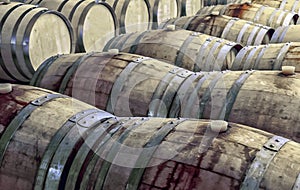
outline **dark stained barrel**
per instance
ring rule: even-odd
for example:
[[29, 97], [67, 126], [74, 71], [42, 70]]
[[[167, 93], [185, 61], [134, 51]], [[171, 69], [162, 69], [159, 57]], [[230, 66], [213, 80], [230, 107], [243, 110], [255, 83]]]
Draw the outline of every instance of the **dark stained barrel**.
[[223, 5], [211, 6], [205, 7], [199, 10], [197, 14], [208, 14], [212, 13], [234, 17], [250, 21], [275, 28], [282, 26], [294, 25], [297, 23], [299, 16], [297, 13], [282, 10], [258, 4], [253, 4], [246, 3], [242, 4], [235, 4]]
[[260, 70], [281, 70], [282, 66], [294, 66], [296, 72], [300, 72], [300, 42], [289, 42], [285, 43], [271, 44], [266, 45], [254, 46], [249, 46], [245, 47], [239, 52], [234, 61], [230, 70], [247, 70], [251, 69]]
[[177, 27], [188, 30], [199, 32], [213, 36], [222, 38], [239, 43], [243, 45], [255, 45], [268, 44], [274, 32], [273, 28], [265, 26], [241, 19], [235, 17], [231, 17], [223, 15], [217, 15], [212, 14], [208, 15], [198, 15], [187, 17], [183, 17], [170, 19], [165, 21], [161, 24], [159, 28], [166, 28], [168, 25], [173, 24]]
[[[68, 54], [74, 52], [73, 39], [73, 29], [68, 19], [58, 12], [22, 3], [12, 2], [8, 4], [1, 4], [0, 9], [0, 81], [9, 81], [21, 83], [28, 83], [37, 68], [43, 61], [52, 56], [58, 54]], [[48, 35], [44, 35], [46, 31]]]
[[237, 4], [246, 3], [248, 3], [246, 2], [251, 3], [251, 0], [201, 0], [203, 1], [203, 5], [206, 6], [220, 5], [233, 4], [231, 3]]
[[233, 71], [193, 73], [166, 63], [145, 57], [129, 54], [93, 53], [91, 54], [82, 54], [64, 55], [50, 59], [43, 64], [36, 73], [30, 84], [67, 94], [118, 116], [142, 116], [169, 117], [173, 118], [182, 117], [188, 118], [219, 119], [244, 124], [300, 141], [299, 125], [300, 113], [298, 112], [300, 103], [300, 74], [285, 76], [279, 71]]
[[[279, 190], [296, 188], [299, 184], [300, 161], [299, 157], [300, 145], [288, 139], [238, 124], [230, 123], [220, 132], [217, 130], [221, 122], [190, 119], [139, 118], [117, 117], [73, 99], [41, 89], [25, 86], [15, 85], [10, 93], [0, 95], [1, 125], [0, 165], [0, 186], [4, 189], [28, 190], [55, 189], [149, 189], [166, 189], [177, 188], [185, 190], [192, 189], [270, 189]], [[256, 167], [260, 165], [265, 167]]]
[[223, 39], [200, 33], [184, 30], [173, 30], [165, 29], [163, 30], [152, 30], [121, 35], [113, 38], [106, 44], [104, 51], [111, 49], [118, 49], [123, 52], [133, 53], [150, 57], [166, 61], [177, 66], [193, 71], [202, 71], [223, 70], [229, 67], [232, 63], [237, 53], [242, 47], [240, 44]]

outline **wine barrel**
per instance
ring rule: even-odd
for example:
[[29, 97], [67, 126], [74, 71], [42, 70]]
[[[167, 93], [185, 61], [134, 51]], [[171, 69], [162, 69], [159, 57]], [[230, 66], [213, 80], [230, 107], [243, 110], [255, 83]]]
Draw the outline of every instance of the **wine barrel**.
[[211, 119], [220, 119], [232, 122], [236, 122], [258, 128], [300, 141], [299, 125], [300, 113], [298, 112], [300, 103], [300, 74], [285, 76], [279, 71], [238, 71], [206, 72], [194, 73], [160, 61], [138, 55], [122, 53], [118, 54], [110, 53], [92, 53], [90, 54], [76, 54], [53, 57], [40, 66], [30, 84], [62, 93], [73, 97], [107, 111], [118, 116], [148, 116], [178, 118], [176, 117]]
[[239, 52], [234, 61], [230, 70], [247, 70], [251, 69], [260, 70], [280, 70], [284, 66], [294, 66], [296, 72], [300, 72], [300, 65], [299, 61], [300, 55], [300, 42], [291, 42], [293, 43], [287, 42], [289, 43], [284, 43], [272, 44], [256, 46], [249, 46], [245, 47]]
[[111, 39], [105, 46], [104, 51], [111, 49], [118, 49], [124, 52], [133, 53], [160, 59], [192, 71], [198, 71], [224, 70], [232, 63], [237, 53], [242, 47], [240, 44], [208, 35], [185, 30], [167, 30], [152, 30], [121, 35]]
[[274, 34], [271, 39], [270, 43], [276, 43], [293, 42], [300, 42], [300, 41], [299, 33], [300, 25], [291, 25], [289, 26], [283, 27], [279, 27], [275, 30]]
[[181, 0], [149, 0], [151, 7], [151, 11], [153, 16], [152, 21], [152, 29], [157, 29], [160, 24], [166, 19], [177, 17], [179, 17], [181, 13]]
[[[296, 188], [299, 184], [300, 161], [299, 156], [300, 144], [285, 138], [242, 125], [233, 123], [226, 124], [221, 132], [218, 127], [225, 122], [189, 119], [139, 118], [125, 118], [117, 117], [72, 99], [37, 88], [15, 85], [11, 93], [0, 95], [1, 125], [0, 184], [3, 189], [27, 190], [32, 189], [143, 189], [168, 189], [175, 188], [187, 190], [192, 189], [270, 189], [279, 190]], [[38, 95], [47, 95], [42, 97]]]
[[231, 4], [238, 4], [247, 3], [251, 3], [251, 0], [203, 0], [204, 2], [204, 6], [222, 5]]
[[277, 8], [284, 10], [290, 11], [292, 12], [296, 12], [298, 15], [300, 12], [300, 5], [298, 0], [252, 0], [253, 3], [261, 4], [264, 5]]
[[[55, 11], [51, 11], [45, 8], [39, 8], [32, 5], [28, 5], [20, 3], [12, 2], [8, 4], [1, 4], [0, 9], [0, 81], [9, 81], [23, 83], [28, 83], [38, 66], [45, 60], [53, 55], [73, 52], [74, 48], [72, 44], [73, 38], [73, 31], [70, 22], [61, 14]], [[48, 35], [44, 35], [46, 31]], [[54, 29], [53, 25], [57, 26]]]
[[166, 28], [169, 24], [173, 24], [177, 27], [184, 29], [202, 33], [217, 37], [223, 38], [227, 40], [232, 41], [239, 43], [243, 45], [255, 45], [268, 44], [275, 30], [270, 27], [257, 24], [252, 22], [237, 18], [223, 15], [217, 15], [211, 14], [209, 15], [197, 15], [189, 17], [185, 17], [175, 18], [167, 20], [161, 24], [159, 28]]
[[203, 0], [181, 0], [181, 16], [191, 16], [196, 14], [199, 9], [203, 7]]
[[114, 10], [119, 23], [119, 32], [122, 33], [127, 33], [146, 30], [150, 28], [150, 24], [152, 17], [150, 4], [148, 0], [103, 0], [107, 3], [111, 6], [112, 6]]
[[264, 6], [264, 5], [244, 3], [245, 4], [236, 4], [222, 5], [207, 7], [203, 9], [200, 9], [197, 14], [200, 14], [217, 13], [221, 15], [225, 15], [242, 19], [250, 21], [275, 28], [282, 26], [284, 26], [293, 25], [297, 23], [299, 16], [298, 14], [291, 12], [278, 9], [272, 7]]
[[40, 0], [31, 2], [31, 4], [37, 5], [41, 7], [45, 7], [52, 10], [56, 10], [60, 12], [68, 18], [71, 22], [74, 28], [76, 49], [74, 50], [77, 52], [82, 52], [101, 51], [103, 48], [103, 44], [107, 43], [108, 40], [118, 34], [118, 30], [119, 26], [118, 23], [117, 18], [113, 9], [108, 3], [102, 2], [96, 3], [95, 0], [86, 0], [82, 1], [76, 0]]

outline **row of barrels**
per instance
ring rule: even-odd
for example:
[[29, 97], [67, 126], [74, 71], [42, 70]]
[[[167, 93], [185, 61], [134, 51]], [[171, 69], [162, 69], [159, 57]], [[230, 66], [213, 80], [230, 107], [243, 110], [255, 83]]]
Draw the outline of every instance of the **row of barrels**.
[[[0, 4], [1, 14], [0, 13], [1, 25], [1, 51], [0, 66], [1, 79], [7, 81], [17, 81], [23, 83], [28, 83], [38, 66], [46, 59], [57, 54], [65, 54], [77, 52], [89, 52], [105, 50], [115, 48], [126, 51], [122, 46], [126, 47], [128, 38], [134, 39], [134, 36], [139, 35], [134, 43], [129, 46], [136, 47], [139, 42], [147, 43], [144, 39], [145, 31], [118, 36], [114, 38], [118, 33], [117, 31], [119, 24], [113, 10], [107, 2], [96, 3], [92, 0], [80, 1], [58, 1], [60, 0], [50, 1], [39, 1], [39, 7], [33, 5], [18, 3]], [[167, 27], [168, 24], [173, 23], [178, 27], [203, 33], [230, 40], [242, 45], [254, 45], [265, 44], [270, 42], [298, 41], [293, 39], [297, 37], [296, 33], [298, 25], [294, 27], [286, 25], [291, 23], [297, 19], [295, 15], [286, 16], [281, 15], [276, 22], [286, 27], [280, 27], [274, 31], [272, 27], [259, 25], [244, 20], [226, 16], [216, 15], [185, 17], [181, 17], [178, 19], [171, 19], [160, 24], [160, 28]], [[168, 61], [175, 63], [179, 66], [196, 71], [203, 70], [207, 71], [212, 70], [213, 65], [199, 66], [202, 54], [196, 59], [194, 50], [187, 60], [181, 55], [186, 53], [191, 48], [184, 49], [199, 34], [189, 36], [184, 42], [177, 60], [169, 59], [167, 55], [161, 55]], [[223, 68], [222, 63], [225, 55], [226, 59], [225, 68], [230, 68], [236, 54], [241, 48], [228, 41], [218, 43], [223, 39], [211, 38], [204, 35], [205, 43], [202, 39], [202, 49], [209, 44], [216, 44], [214, 50], [218, 49], [218, 44], [227, 43], [226, 48], [222, 49], [223, 53], [220, 58], [216, 57], [221, 64], [217, 63], [217, 67]], [[130, 48], [130, 52], [152, 57], [154, 55], [133, 51], [134, 48]], [[112, 43], [114, 39], [124, 41], [118, 46], [113, 45], [117, 43]], [[227, 51], [231, 52], [233, 48], [235, 51], [226, 57]], [[281, 22], [280, 18], [285, 18], [289, 22]], [[193, 64], [188, 63], [188, 59], [192, 59]], [[216, 55], [216, 53], [206, 52], [207, 54]], [[36, 4], [38, 2], [35, 1], [30, 3]], [[114, 3], [114, 9], [118, 3]], [[101, 17], [101, 23], [97, 20]], [[213, 61], [207, 59], [208, 63]], [[123, 9], [130, 12], [130, 9]], [[240, 65], [235, 68], [241, 68]], [[49, 7], [49, 9], [41, 7]], [[134, 26], [142, 26], [139, 24]], [[294, 36], [292, 40], [290, 36]], [[51, 27], [54, 25], [58, 27]], [[253, 68], [260, 68], [255, 66]], [[250, 69], [250, 67], [244, 69]]]
[[[299, 158], [300, 144], [280, 136], [238, 124], [221, 121], [214, 121], [178, 118], [118, 117], [72, 98], [43, 89], [30, 86], [18, 85], [12, 85], [10, 91], [0, 93], [0, 124], [1, 128], [0, 137], [0, 185], [2, 189], [13, 189], [17, 190], [32, 189], [38, 190], [47, 189], [105, 189], [109, 190], [118, 189], [171, 189], [175, 188], [186, 189], [241, 189], [245, 190], [266, 189], [280, 190], [285, 189], [299, 189], [299, 178], [300, 165]], [[269, 121], [267, 125], [272, 128], [275, 123]], [[280, 128], [284, 128], [285, 124], [281, 123]]]
[[[107, 52], [96, 52], [69, 54], [59, 54], [41, 62], [29, 80], [31, 86], [0, 84], [0, 187], [6, 189], [195, 189], [300, 189], [299, 134], [300, 74], [287, 75], [279, 71], [229, 71], [225, 69], [239, 70], [246, 69], [268, 69], [279, 70], [281, 66], [294, 64], [299, 72], [297, 57], [299, 44], [293, 43], [243, 47], [238, 43], [224, 40], [204, 34], [175, 29], [166, 25], [167, 29], [138, 32], [121, 35], [111, 39], [104, 48]], [[258, 36], [255, 32], [248, 33], [247, 28], [253, 27], [249, 22], [247, 27], [242, 27], [245, 33], [238, 38]], [[256, 41], [268, 42], [271, 35], [256, 37]], [[252, 31], [269, 31], [268, 28], [258, 27]], [[206, 72], [202, 70], [226, 70], [221, 72]], [[76, 1], [63, 1], [71, 6]], [[119, 53], [115, 48], [119, 49], [128, 53]], [[51, 27], [43, 32], [47, 34]], [[90, 105], [94, 105], [102, 110], [97, 109]], [[193, 72], [183, 68], [192, 70], [201, 72]], [[228, 123], [222, 120], [236, 123]]]
[[[300, 65], [298, 61], [299, 60], [300, 42], [292, 42], [268, 44], [253, 46], [242, 46], [238, 43], [201, 33], [197, 33], [185, 30], [172, 30], [164, 29], [162, 30], [154, 30], [121, 35], [113, 38], [107, 43], [104, 49], [106, 51], [110, 49], [118, 49], [123, 52], [138, 54], [162, 60], [174, 65], [196, 72], [202, 71], [231, 70], [249, 70], [253, 69], [258, 70], [281, 70], [281, 66], [295, 66], [298, 73], [300, 70]], [[268, 38], [268, 35], [265, 30], [255, 39], [251, 36], [252, 31], [245, 31], [245, 36], [247, 41], [251, 39], [253, 40], [260, 40]], [[233, 38], [239, 38], [240, 34], [232, 32], [227, 35]], [[260, 34], [258, 31], [256, 35]]]

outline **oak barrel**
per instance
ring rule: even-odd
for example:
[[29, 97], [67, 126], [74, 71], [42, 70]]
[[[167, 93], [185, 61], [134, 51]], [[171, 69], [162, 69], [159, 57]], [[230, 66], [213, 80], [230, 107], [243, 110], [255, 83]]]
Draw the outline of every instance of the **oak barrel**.
[[4, 189], [26, 190], [33, 189], [37, 190], [46, 189], [105, 189], [109, 190], [122, 189], [170, 189], [174, 188], [183, 189], [272, 189], [277, 190], [297, 188], [299, 184], [300, 161], [299, 157], [300, 145], [288, 139], [242, 125], [230, 123], [219, 133], [218, 126], [224, 122], [189, 119], [139, 118], [117, 117], [73, 99], [41, 89], [25, 86], [15, 85], [10, 93], [0, 95], [0, 126], [2, 127], [0, 141], [0, 186]]
[[181, 16], [191, 16], [196, 14], [199, 9], [203, 7], [203, 0], [181, 0]]
[[299, 29], [300, 31], [300, 25], [296, 24], [298, 25], [292, 25], [283, 27], [279, 27], [275, 30], [274, 34], [271, 39], [270, 43], [276, 43], [293, 42], [300, 42]]
[[38, 66], [46, 59], [56, 54], [71, 53], [75, 50], [72, 44], [73, 38], [73, 31], [70, 22], [63, 15], [58, 12], [49, 10], [45, 8], [41, 8], [31, 5], [12, 2], [8, 4], [1, 4], [0, 9], [0, 81], [10, 81], [22, 83], [28, 83]]
[[239, 123], [258, 128], [296, 140], [300, 142], [300, 126], [299, 122], [300, 116], [300, 74], [285, 76], [279, 71], [239, 71], [205, 72], [194, 73], [157, 60], [137, 55], [122, 53], [118, 54], [108, 53], [94, 53], [90, 54], [77, 54], [57, 56], [45, 62], [39, 69], [30, 84], [49, 89], [68, 95], [107, 111], [118, 116], [142, 116], [169, 117], [173, 118], [182, 117], [188, 118], [219, 119]]
[[95, 0], [86, 0], [82, 1], [78, 0], [42, 0], [30, 2], [33, 4], [41, 7], [45, 7], [52, 10], [56, 10], [60, 12], [68, 18], [71, 22], [74, 28], [75, 39], [74, 43], [76, 44], [76, 52], [82, 52], [101, 51], [103, 48], [103, 44], [107, 43], [108, 40], [118, 34], [118, 29], [119, 27], [117, 18], [113, 9], [110, 5], [104, 2], [100, 2], [96, 3]]
[[150, 25], [152, 17], [150, 4], [148, 0], [103, 0], [107, 3], [111, 6], [112, 6], [114, 10], [119, 23], [119, 32], [122, 33], [127, 33], [139, 31], [143, 31], [148, 29], [151, 27]]
[[240, 44], [208, 35], [185, 30], [171, 30], [165, 29], [163, 30], [152, 30], [121, 35], [111, 39], [105, 46], [104, 51], [111, 49], [118, 49], [124, 52], [133, 53], [160, 59], [192, 71], [199, 71], [224, 70], [232, 63], [237, 53], [242, 47]]
[[282, 26], [294, 25], [298, 22], [299, 15], [293, 12], [278, 9], [258, 4], [254, 4], [245, 3], [241, 4], [237, 4], [221, 5], [204, 7], [204, 8], [199, 10], [197, 14], [208, 14], [213, 12], [221, 15], [225, 15], [239, 18], [257, 23], [275, 28]]
[[298, 0], [252, 0], [253, 4], [254, 3], [265, 5], [272, 7], [278, 8], [284, 10], [290, 11], [292, 12], [296, 12], [298, 15], [300, 12], [300, 5]]
[[251, 0], [203, 0], [203, 5], [206, 6], [220, 5], [233, 4], [233, 3], [236, 4], [249, 3], [251, 3]]
[[152, 29], [157, 29], [160, 24], [166, 19], [177, 17], [179, 17], [181, 13], [181, 9], [182, 3], [181, 5], [181, 0], [149, 0], [151, 6], [152, 18]]
[[300, 65], [299, 61], [300, 57], [300, 42], [288, 42], [286, 43], [270, 44], [266, 45], [254, 46], [248, 46], [243, 48], [237, 55], [234, 61], [230, 70], [247, 70], [251, 69], [260, 70], [281, 70], [282, 66], [294, 66], [296, 72], [300, 72]]
[[273, 28], [265, 26], [241, 19], [235, 17], [231, 17], [223, 15], [217, 15], [211, 14], [209, 15], [197, 15], [189, 17], [183, 17], [170, 19], [165, 21], [161, 24], [159, 28], [165, 28], [169, 26], [167, 25], [173, 24], [177, 27], [184, 29], [207, 34], [213, 36], [222, 38], [239, 43], [243, 45], [255, 45], [268, 44], [274, 32]]

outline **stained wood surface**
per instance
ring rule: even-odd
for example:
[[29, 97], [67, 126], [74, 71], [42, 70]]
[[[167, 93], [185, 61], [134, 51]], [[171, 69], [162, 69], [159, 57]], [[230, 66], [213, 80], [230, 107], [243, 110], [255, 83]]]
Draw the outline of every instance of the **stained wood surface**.
[[183, 17], [171, 19], [167, 20], [161, 24], [159, 28], [166, 28], [168, 25], [173, 24], [177, 27], [184, 29], [207, 34], [213, 36], [236, 42], [241, 44], [245, 46], [248, 45], [256, 45], [267, 44], [269, 43], [274, 32], [273, 28], [261, 25], [248, 21], [241, 19], [236, 18], [223, 15], [215, 15], [212, 14], [208, 15], [202, 15], [204, 16], [199, 15], [188, 17]]
[[[37, 78], [31, 84], [61, 92], [74, 97], [108, 111], [118, 116], [146, 116], [173, 117], [222, 119], [255, 127], [299, 141], [299, 122], [300, 116], [299, 112], [300, 98], [299, 74], [288, 76], [283, 75], [280, 71], [234, 71], [193, 73], [165, 63], [151, 59], [137, 61], [140, 56], [124, 54], [95, 53], [82, 60], [77, 68], [71, 69], [73, 59], [78, 65], [77, 57], [65, 55], [51, 61], [53, 63], [36, 74]], [[69, 69], [68, 77], [64, 77]], [[63, 86], [61, 80], [66, 81]]]
[[126, 34], [113, 38], [106, 46], [104, 50], [113, 49], [118, 49], [123, 52], [128, 52], [151, 57], [171, 63], [183, 68], [193, 71], [201, 71], [223, 70], [229, 67], [232, 63], [237, 53], [241, 48], [240, 44], [205, 34], [192, 32], [193, 31], [180, 30], [170, 31], [165, 29], [163, 30], [152, 30], [143, 32]]
[[221, 5], [211, 6], [205, 7], [199, 10], [197, 14], [202, 14], [200, 15], [213, 13], [221, 15], [225, 15], [239, 18], [257, 23], [275, 28], [282, 26], [294, 25], [297, 23], [299, 16], [297, 13], [282, 10], [258, 4], [253, 4], [245, 3], [243, 4], [237, 4]]
[[[300, 170], [300, 163], [297, 154], [300, 149], [300, 144], [289, 140], [277, 151], [266, 150], [267, 144], [275, 135], [246, 126], [233, 123], [229, 123], [227, 131], [220, 133], [211, 131], [212, 121], [206, 120], [171, 118], [144, 118], [103, 116], [105, 119], [101, 120], [93, 119], [93, 113], [101, 115], [106, 113], [100, 110], [96, 110], [88, 115], [83, 115], [67, 129], [66, 124], [74, 114], [87, 110], [94, 109], [93, 107], [68, 97], [54, 99], [36, 108], [18, 129], [9, 142], [0, 167], [0, 184], [3, 189], [47, 189], [51, 188], [70, 189], [76, 188], [81, 189], [124, 189], [128, 188], [141, 189], [169, 189], [173, 188], [188, 189], [237, 189], [241, 187], [247, 177], [250, 177], [249, 169], [259, 157], [262, 151], [266, 151], [275, 155], [267, 161], [271, 163], [265, 167], [261, 176], [262, 181], [258, 183], [259, 188], [268, 189], [292, 189]], [[7, 127], [14, 118], [18, 116], [19, 112], [35, 99], [53, 92], [28, 86], [14, 85], [11, 93], [0, 95], [1, 125], [0, 140], [8, 129]], [[44, 177], [37, 175], [41, 170], [45, 173]]]
[[261, 70], [281, 70], [281, 66], [294, 66], [296, 72], [300, 72], [299, 56], [300, 56], [300, 42], [291, 42], [289, 43], [281, 43], [264, 45], [256, 46], [251, 46], [245, 47], [240, 51], [230, 69], [233, 70], [246, 70], [250, 69]]

